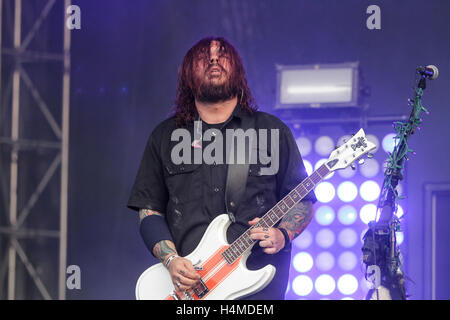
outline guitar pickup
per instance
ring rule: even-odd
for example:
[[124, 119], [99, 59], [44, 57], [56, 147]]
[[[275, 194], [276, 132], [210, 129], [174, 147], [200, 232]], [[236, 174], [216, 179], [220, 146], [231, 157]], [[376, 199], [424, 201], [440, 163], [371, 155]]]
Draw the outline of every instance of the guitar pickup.
[[193, 290], [198, 297], [201, 298], [206, 295], [209, 291], [208, 287], [206, 285], [201, 278], [199, 282], [193, 289]]

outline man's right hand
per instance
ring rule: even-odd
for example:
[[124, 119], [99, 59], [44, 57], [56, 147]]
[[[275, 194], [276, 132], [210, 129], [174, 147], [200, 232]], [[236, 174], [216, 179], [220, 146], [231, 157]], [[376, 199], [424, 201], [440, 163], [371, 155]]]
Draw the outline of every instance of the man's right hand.
[[195, 270], [193, 266], [191, 261], [182, 257], [176, 256], [170, 262], [168, 268], [170, 274], [172, 279], [172, 281], [175, 287], [176, 291], [183, 292], [194, 287], [199, 283], [200, 276]]

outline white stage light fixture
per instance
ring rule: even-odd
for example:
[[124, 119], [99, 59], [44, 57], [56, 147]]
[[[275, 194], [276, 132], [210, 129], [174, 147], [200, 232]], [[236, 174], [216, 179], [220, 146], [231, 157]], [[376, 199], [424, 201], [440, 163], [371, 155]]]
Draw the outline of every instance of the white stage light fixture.
[[358, 107], [359, 91], [359, 62], [349, 62], [351, 63], [329, 64], [301, 65], [287, 66], [289, 65], [277, 65], [277, 79], [278, 80], [276, 109], [297, 108], [343, 107]]

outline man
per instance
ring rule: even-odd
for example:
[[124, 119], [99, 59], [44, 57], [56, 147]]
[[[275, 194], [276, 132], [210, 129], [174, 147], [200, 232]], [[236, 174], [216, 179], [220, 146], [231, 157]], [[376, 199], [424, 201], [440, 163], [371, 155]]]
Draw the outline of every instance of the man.
[[[239, 206], [234, 211], [233, 221], [227, 231], [227, 238], [230, 244], [304, 179], [307, 175], [295, 141], [288, 127], [277, 118], [264, 112], [258, 112], [247, 84], [242, 61], [234, 47], [223, 38], [206, 38], [201, 40], [188, 51], [180, 67], [175, 110], [174, 116], [162, 122], [151, 134], [128, 203], [128, 207], [139, 211], [141, 234], [148, 248], [168, 269], [175, 287], [180, 292], [192, 288], [200, 278], [190, 261], [183, 258], [195, 249], [209, 224], [217, 215], [227, 212], [225, 192], [228, 166], [226, 162], [201, 163], [188, 161], [181, 164], [173, 159], [176, 141], [172, 141], [173, 131], [182, 128], [188, 130], [194, 138], [191, 149], [206, 150], [209, 142], [202, 138], [206, 130], [215, 128], [217, 133], [223, 133], [230, 128], [241, 128], [244, 123], [251, 123], [255, 130], [270, 130], [271, 137], [265, 151], [273, 152], [272, 161], [278, 156], [276, 171], [262, 175], [262, 170], [268, 167], [260, 162], [250, 164], [245, 189]], [[286, 214], [275, 228], [253, 228], [251, 238], [259, 242], [252, 247], [252, 253], [247, 261], [247, 267], [252, 270], [258, 269], [270, 263], [277, 268], [275, 277], [267, 287], [246, 299], [283, 299], [288, 280], [290, 263], [290, 242], [303, 231], [311, 220], [313, 212], [312, 203], [317, 200], [312, 192]]]

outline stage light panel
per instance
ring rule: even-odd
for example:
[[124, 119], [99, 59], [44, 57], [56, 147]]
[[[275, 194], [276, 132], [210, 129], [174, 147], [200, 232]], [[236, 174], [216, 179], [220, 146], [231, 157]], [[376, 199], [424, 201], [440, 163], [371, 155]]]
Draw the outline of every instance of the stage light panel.
[[365, 160], [364, 164], [359, 167], [362, 175], [367, 178], [372, 178], [376, 176], [379, 172], [380, 166], [377, 160], [373, 158], [371, 159], [365, 159]]
[[305, 249], [309, 247], [312, 243], [313, 239], [312, 233], [308, 230], [306, 229], [297, 237], [293, 240], [293, 242], [294, 246], [300, 249]]
[[335, 213], [332, 207], [328, 206], [320, 206], [317, 210], [314, 216], [315, 216], [316, 221], [321, 225], [325, 226], [329, 225], [333, 222], [335, 217]]
[[316, 278], [314, 285], [317, 292], [322, 295], [330, 295], [334, 291], [336, 287], [336, 283], [334, 278], [331, 275], [327, 274], [323, 274], [319, 276]]
[[296, 276], [292, 282], [292, 289], [296, 295], [301, 296], [306, 296], [310, 294], [313, 289], [313, 283], [310, 277], [309, 277], [305, 275], [298, 275], [300, 276]]
[[320, 182], [315, 188], [315, 194], [318, 201], [323, 203], [327, 203], [333, 200], [334, 197], [336, 192], [334, 186], [329, 182]]
[[379, 145], [379, 140], [375, 135], [371, 134], [367, 134], [366, 136], [367, 140], [373, 143], [376, 147], [373, 151], [370, 152], [373, 154], [374, 154], [378, 151], [379, 147], [380, 143]]
[[373, 221], [377, 218], [377, 206], [373, 204], [365, 204], [360, 210], [360, 218], [363, 223], [367, 224], [371, 221]]
[[316, 153], [321, 156], [329, 156], [332, 151], [333, 151], [335, 146], [333, 140], [328, 136], [321, 136], [315, 141], [315, 145], [314, 145]]
[[342, 294], [349, 295], [355, 293], [358, 288], [358, 281], [354, 275], [350, 274], [344, 274], [338, 279], [337, 284], [338, 289]]
[[324, 228], [317, 232], [316, 237], [316, 242], [320, 247], [324, 248], [328, 248], [332, 246], [334, 244], [335, 240], [335, 236], [334, 232], [327, 228]]
[[296, 143], [302, 157], [304, 157], [310, 154], [312, 149], [312, 145], [311, 140], [305, 137], [299, 137], [296, 139]]
[[357, 196], [358, 192], [358, 190], [356, 186], [353, 182], [349, 181], [345, 181], [340, 184], [337, 189], [337, 193], [340, 200], [344, 202], [350, 202], [354, 200]]
[[328, 251], [324, 251], [320, 253], [316, 256], [315, 262], [316, 268], [321, 271], [325, 272], [330, 270], [334, 267], [335, 263], [335, 259], [333, 255], [329, 252]]
[[357, 233], [355, 232], [353, 228], [346, 228], [342, 230], [341, 230], [338, 235], [338, 241], [342, 247], [349, 248], [355, 245], [358, 239]]
[[331, 107], [358, 107], [359, 90], [358, 86], [359, 78], [359, 62], [353, 63], [289, 66], [277, 65], [277, 101], [276, 108], [308, 108]]
[[358, 167], [355, 167], [355, 169], [353, 169], [349, 166], [344, 169], [339, 170], [337, 171], [340, 176], [345, 179], [349, 179], [355, 176], [356, 172], [357, 174]]
[[398, 205], [397, 208], [397, 212], [394, 214], [398, 217], [396, 218], [401, 218], [404, 214], [404, 213], [403, 209], [401, 205]]
[[395, 138], [396, 134], [392, 133], [390, 133], [385, 136], [382, 141], [382, 146], [385, 152], [390, 152], [391, 154], [393, 150], [397, 141]]
[[338, 214], [338, 220], [344, 225], [350, 225], [354, 223], [356, 221], [357, 217], [356, 209], [353, 206], [349, 205], [344, 205], [339, 209]]
[[345, 251], [339, 255], [338, 260], [338, 264], [342, 270], [346, 271], [350, 271], [354, 269], [356, 266], [358, 261], [356, 256], [354, 252], [350, 251]]
[[396, 234], [396, 241], [398, 245], [401, 245], [403, 243], [404, 239], [404, 233], [401, 231], [397, 231]]
[[361, 198], [368, 202], [370, 202], [378, 199], [380, 195], [381, 190], [380, 187], [377, 182], [376, 182], [372, 180], [368, 180], [368, 181], [363, 182], [360, 187], [360, 194]]
[[298, 252], [294, 257], [292, 263], [295, 269], [299, 272], [304, 273], [309, 271], [312, 269], [314, 262], [312, 256], [307, 252]]

